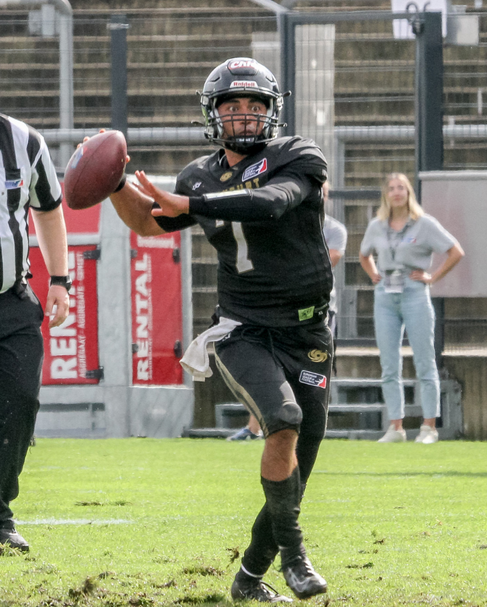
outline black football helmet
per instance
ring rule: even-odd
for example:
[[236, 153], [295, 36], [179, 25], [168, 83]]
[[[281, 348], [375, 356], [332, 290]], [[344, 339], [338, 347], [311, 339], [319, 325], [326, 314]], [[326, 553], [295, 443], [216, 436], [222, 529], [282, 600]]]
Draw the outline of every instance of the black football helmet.
[[[278, 118], [283, 105], [283, 98], [274, 75], [263, 65], [251, 58], [238, 57], [227, 60], [213, 70], [206, 80], [200, 99], [202, 111], [205, 121], [205, 136], [208, 140], [238, 153], [245, 155], [254, 153], [263, 147], [270, 141], [278, 136]], [[224, 131], [223, 123], [218, 111], [218, 106], [226, 99], [246, 96], [260, 98], [267, 107], [267, 115], [257, 116], [258, 120], [262, 121], [263, 127], [259, 135], [249, 136], [230, 136]], [[240, 116], [234, 114], [227, 122], [231, 122]]]

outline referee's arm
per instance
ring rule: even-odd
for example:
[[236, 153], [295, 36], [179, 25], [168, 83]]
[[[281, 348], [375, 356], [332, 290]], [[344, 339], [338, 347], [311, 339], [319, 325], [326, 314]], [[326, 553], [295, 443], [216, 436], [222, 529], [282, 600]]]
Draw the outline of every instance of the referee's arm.
[[[32, 213], [39, 245], [48, 271], [50, 276], [68, 276], [68, 257], [67, 238], [62, 206], [60, 205], [50, 211], [38, 211], [32, 208]], [[52, 285], [49, 289], [45, 310], [45, 315], [50, 317], [49, 328], [58, 326], [66, 320], [69, 312], [69, 298], [67, 290], [61, 285]], [[53, 306], [57, 307], [53, 315]]]

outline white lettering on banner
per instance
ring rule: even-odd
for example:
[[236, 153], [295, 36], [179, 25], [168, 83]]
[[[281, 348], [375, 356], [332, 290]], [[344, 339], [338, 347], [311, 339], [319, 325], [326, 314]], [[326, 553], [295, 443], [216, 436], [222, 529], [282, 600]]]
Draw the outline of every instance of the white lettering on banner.
[[148, 325], [149, 320], [147, 316], [138, 315], [136, 321], [137, 319], [137, 326], [136, 333], [138, 338], [149, 338]]
[[[50, 329], [50, 350], [51, 360], [50, 373], [52, 379], [75, 379], [79, 377], [78, 370], [78, 361], [77, 357], [78, 349], [78, 325], [79, 319], [77, 314], [72, 311], [75, 308], [79, 309], [82, 303], [83, 324], [84, 326], [84, 294], [82, 291], [83, 287], [77, 289], [76, 283], [70, 292], [70, 307], [71, 311], [66, 320], [61, 326]], [[74, 252], [68, 251], [68, 268], [70, 276], [75, 283], [84, 278], [83, 267], [76, 258], [80, 255], [83, 262], [82, 253], [75, 256]]]
[[86, 354], [86, 303], [84, 277], [85, 277], [84, 266], [85, 260], [82, 252], [78, 252], [76, 258], [77, 256], [77, 298], [78, 302], [77, 307], [78, 350], [78, 372], [80, 377], [85, 377], [87, 369]]
[[76, 336], [77, 331], [76, 328], [76, 314], [70, 313], [64, 323], [58, 327], [53, 327], [50, 332], [51, 336], [65, 336], [67, 337], [72, 336]]
[[57, 338], [51, 338], [50, 342], [51, 356], [71, 356], [76, 355], [77, 351], [77, 342], [76, 338], [65, 339], [63, 338], [55, 339]]
[[81, 377], [85, 377], [87, 369], [86, 354], [86, 335], [80, 335], [78, 342], [78, 364], [79, 372]]
[[136, 308], [137, 314], [139, 314], [143, 311], [148, 311], [149, 307], [149, 300], [141, 298], [139, 294], [137, 292], [136, 295]]
[[74, 358], [66, 359], [59, 358], [52, 360], [51, 365], [51, 377], [54, 379], [75, 379], [78, 377], [77, 370], [77, 360], [75, 356]]
[[135, 261], [135, 271], [137, 274], [135, 278], [135, 295], [136, 327], [135, 333], [137, 349], [136, 379], [140, 381], [149, 381], [152, 377], [152, 291], [150, 286], [152, 278], [151, 267], [151, 257], [148, 253], [144, 253], [141, 259]]
[[149, 360], [147, 359], [142, 359], [144, 360], [139, 360], [137, 363], [137, 377], [139, 380], [143, 380], [147, 381], [150, 379], [149, 370]]
[[143, 257], [141, 260], [137, 260], [135, 263], [135, 267], [136, 271], [144, 272], [148, 271], [148, 270], [150, 266], [150, 261], [149, 257], [147, 253], [144, 253]]
[[148, 276], [146, 273], [144, 273], [137, 277], [136, 282], [136, 291], [146, 297], [148, 296], [147, 284]]
[[150, 341], [141, 339], [142, 340], [138, 340], [138, 357], [141, 358], [147, 358], [149, 354], [149, 342]]

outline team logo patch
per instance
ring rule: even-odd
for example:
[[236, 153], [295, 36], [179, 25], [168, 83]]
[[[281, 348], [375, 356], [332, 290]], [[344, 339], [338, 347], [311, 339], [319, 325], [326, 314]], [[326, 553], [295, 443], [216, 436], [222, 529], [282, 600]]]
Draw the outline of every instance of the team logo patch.
[[196, 182], [192, 187], [192, 189], [193, 191], [197, 189], [201, 186], [202, 182]]
[[242, 177], [242, 181], [244, 182], [254, 178], [268, 170], [267, 169], [267, 159], [265, 158], [253, 165], [252, 165], [245, 170]]
[[313, 362], [318, 363], [326, 361], [328, 357], [328, 353], [320, 350], [318, 349], [314, 349], [308, 352], [308, 358]]
[[327, 386], [327, 380], [326, 376], [312, 372], [304, 370], [302, 370], [299, 379], [300, 383], [301, 383], [325, 389]]
[[256, 82], [254, 81], [233, 81], [230, 86], [230, 88], [257, 88], [258, 86]]
[[20, 187], [23, 186], [23, 179], [19, 179], [15, 180], [5, 180], [5, 188], [8, 190], [15, 189]]
[[229, 172], [225, 172], [220, 178], [221, 183], [222, 182], [225, 182], [229, 180], [232, 176], [233, 174], [230, 170]]

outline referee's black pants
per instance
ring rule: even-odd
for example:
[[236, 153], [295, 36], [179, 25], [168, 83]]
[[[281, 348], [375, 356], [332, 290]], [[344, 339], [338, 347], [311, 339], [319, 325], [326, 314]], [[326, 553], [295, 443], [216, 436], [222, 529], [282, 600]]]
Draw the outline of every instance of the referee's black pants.
[[43, 342], [40, 328], [43, 318], [43, 310], [34, 293], [29, 287], [19, 295], [12, 289], [0, 295], [0, 528], [14, 516], [9, 503], [19, 495], [19, 485], [18, 481], [33, 434], [39, 403], [38, 399], [40, 387], [43, 356]]

